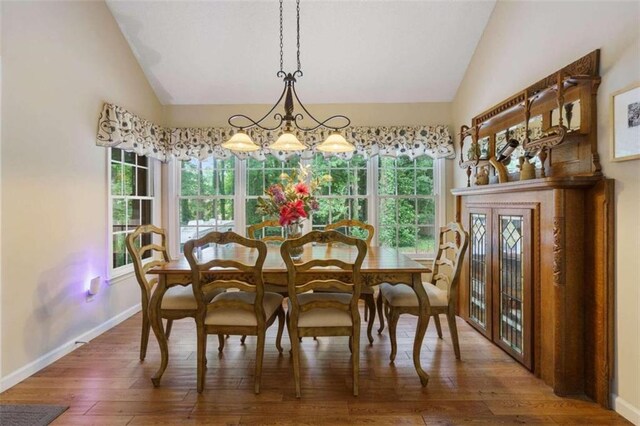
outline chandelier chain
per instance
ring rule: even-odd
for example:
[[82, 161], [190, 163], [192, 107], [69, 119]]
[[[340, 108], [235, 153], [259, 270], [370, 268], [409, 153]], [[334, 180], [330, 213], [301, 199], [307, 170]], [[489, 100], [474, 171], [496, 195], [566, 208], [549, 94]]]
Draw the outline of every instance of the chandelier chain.
[[297, 10], [297, 70], [301, 72], [300, 48], [300, 0], [297, 0], [296, 4]]
[[283, 0], [280, 0], [279, 4], [280, 20], [280, 68], [280, 72], [284, 72], [283, 67]]

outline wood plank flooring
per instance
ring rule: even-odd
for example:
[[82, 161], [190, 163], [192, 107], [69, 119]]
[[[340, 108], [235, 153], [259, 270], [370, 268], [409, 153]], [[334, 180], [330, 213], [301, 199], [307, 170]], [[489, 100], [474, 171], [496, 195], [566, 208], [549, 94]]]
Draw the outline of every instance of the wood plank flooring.
[[592, 402], [578, 398], [558, 398], [548, 387], [459, 319], [462, 360], [456, 362], [445, 321], [442, 320], [444, 339], [438, 339], [432, 322], [425, 338], [422, 356], [423, 366], [431, 377], [427, 388], [422, 388], [413, 366], [411, 355], [416, 318], [402, 315], [398, 328], [398, 354], [394, 364], [389, 363], [390, 344], [387, 330], [377, 336], [372, 346], [368, 345], [363, 327], [361, 350], [360, 397], [353, 397], [350, 376], [350, 356], [346, 338], [305, 338], [302, 344], [302, 399], [296, 400], [287, 332], [283, 339], [285, 354], [279, 355], [274, 345], [276, 326], [269, 330], [265, 352], [261, 395], [253, 394], [253, 376], [255, 361], [255, 338], [248, 337], [245, 346], [241, 345], [237, 335], [227, 339], [223, 354], [217, 354], [217, 337], [209, 336], [206, 390], [200, 395], [196, 392], [195, 327], [192, 320], [175, 321], [169, 343], [170, 362], [160, 388], [153, 388], [150, 378], [159, 363], [159, 352], [152, 334], [146, 361], [138, 361], [141, 316], [138, 314], [0, 395], [0, 401], [7, 403], [45, 403], [70, 405], [69, 409], [53, 424], [60, 425], [103, 425], [288, 424], [304, 425], [333, 424], [473, 425], [536, 424], [630, 424], [615, 412], [604, 410]]

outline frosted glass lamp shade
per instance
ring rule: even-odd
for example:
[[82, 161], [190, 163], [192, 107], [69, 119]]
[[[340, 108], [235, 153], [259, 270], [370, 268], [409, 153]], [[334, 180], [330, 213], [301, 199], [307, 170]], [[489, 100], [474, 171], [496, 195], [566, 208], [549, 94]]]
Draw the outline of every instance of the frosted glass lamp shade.
[[340, 133], [335, 132], [329, 135], [326, 140], [316, 147], [317, 150], [323, 152], [336, 153], [340, 153], [351, 152], [355, 151], [355, 146], [347, 141]]
[[249, 135], [242, 131], [238, 131], [227, 141], [221, 144], [222, 147], [228, 149], [232, 151], [241, 152], [250, 152], [255, 151], [261, 148], [253, 142]]
[[285, 151], [301, 151], [306, 149], [305, 145], [301, 143], [293, 133], [287, 132], [285, 131], [274, 143], [269, 146], [270, 150]]

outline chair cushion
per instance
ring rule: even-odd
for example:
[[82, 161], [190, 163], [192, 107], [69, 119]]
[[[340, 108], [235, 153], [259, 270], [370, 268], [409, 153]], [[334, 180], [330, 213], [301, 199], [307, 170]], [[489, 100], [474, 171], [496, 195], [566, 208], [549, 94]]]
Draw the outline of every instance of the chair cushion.
[[[168, 289], [162, 298], [161, 309], [166, 310], [197, 310], [197, 303], [193, 294], [192, 285], [184, 286], [177, 285]], [[224, 291], [221, 289], [217, 289], [205, 295], [205, 302], [208, 303], [217, 295]]]
[[[319, 308], [304, 312], [300, 312], [298, 323], [298, 327], [341, 327], [345, 326], [349, 327], [353, 324], [350, 313], [336, 308]], [[343, 293], [305, 293], [297, 295], [300, 306], [312, 301], [325, 300], [335, 300], [345, 304], [351, 303], [351, 294]], [[288, 308], [290, 312], [292, 308], [290, 299], [288, 302]]]
[[[257, 326], [257, 319], [254, 312], [242, 309], [226, 308], [219, 308], [217, 309], [210, 309], [207, 313], [204, 321], [206, 325], [243, 326]], [[213, 298], [212, 302], [225, 301], [240, 301], [251, 304], [255, 303], [256, 294], [242, 291], [236, 292], [228, 292], [220, 294]], [[277, 309], [282, 303], [284, 297], [276, 293], [265, 292], [263, 299], [263, 306], [267, 319], [271, 317]]]
[[[391, 306], [400, 307], [418, 307], [418, 300], [413, 289], [405, 284], [392, 285], [384, 282], [380, 287], [381, 294]], [[437, 287], [430, 283], [423, 283], [426, 292], [431, 306], [436, 307], [444, 307], [448, 305], [448, 292]]]

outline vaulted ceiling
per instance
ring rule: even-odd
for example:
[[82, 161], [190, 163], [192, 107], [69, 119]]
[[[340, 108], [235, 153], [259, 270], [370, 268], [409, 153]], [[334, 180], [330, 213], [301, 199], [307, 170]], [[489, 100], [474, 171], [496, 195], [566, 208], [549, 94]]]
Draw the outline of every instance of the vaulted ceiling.
[[[304, 75], [299, 81], [298, 92], [305, 103], [352, 103], [445, 102], [453, 99], [496, 1], [321, 1], [301, 0], [301, 58]], [[162, 104], [266, 104], [274, 102], [282, 89], [282, 83], [275, 75], [279, 67], [279, 1], [193, 1], [149, 2], [109, 0], [107, 4]], [[295, 71], [295, 1], [286, 0], [284, 5], [285, 47], [285, 71]]]

